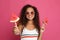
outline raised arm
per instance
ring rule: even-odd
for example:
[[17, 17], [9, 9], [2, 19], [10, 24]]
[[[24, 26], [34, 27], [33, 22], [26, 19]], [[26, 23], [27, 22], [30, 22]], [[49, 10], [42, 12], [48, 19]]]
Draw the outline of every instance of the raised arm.
[[39, 40], [42, 40], [42, 36], [44, 31], [45, 31], [45, 26], [44, 23], [41, 27], [40, 32]]
[[43, 33], [40, 33], [39, 39], [37, 40], [42, 40], [42, 37]]
[[43, 21], [43, 23], [41, 27], [40, 33], [39, 40], [42, 40], [42, 37], [43, 33], [45, 30], [47, 23], [48, 22]]
[[22, 26], [22, 25], [17, 26], [17, 23], [15, 23], [15, 25], [13, 29], [14, 34], [16, 35], [20, 35], [21, 34]]

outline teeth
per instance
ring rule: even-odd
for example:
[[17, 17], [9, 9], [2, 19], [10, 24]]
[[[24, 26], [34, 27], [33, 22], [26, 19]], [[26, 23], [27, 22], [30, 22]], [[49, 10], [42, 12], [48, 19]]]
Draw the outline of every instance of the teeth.
[[29, 17], [31, 17], [30, 15]]
[[30, 17], [31, 17], [31, 16], [30, 15]]

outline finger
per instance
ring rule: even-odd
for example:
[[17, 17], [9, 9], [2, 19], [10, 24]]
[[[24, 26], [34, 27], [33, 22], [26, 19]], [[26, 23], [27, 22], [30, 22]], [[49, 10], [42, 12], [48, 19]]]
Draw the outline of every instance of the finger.
[[45, 30], [45, 27], [40, 28], [43, 30]]
[[17, 27], [17, 23], [15, 21], [15, 27]]
[[45, 31], [44, 27], [42, 30], [41, 28], [41, 32], [44, 32]]

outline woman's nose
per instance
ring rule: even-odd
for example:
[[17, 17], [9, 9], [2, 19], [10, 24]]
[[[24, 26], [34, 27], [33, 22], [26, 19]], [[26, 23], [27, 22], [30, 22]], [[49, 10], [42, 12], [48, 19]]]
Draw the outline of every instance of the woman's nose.
[[29, 17], [30, 16], [33, 14], [29, 13]]

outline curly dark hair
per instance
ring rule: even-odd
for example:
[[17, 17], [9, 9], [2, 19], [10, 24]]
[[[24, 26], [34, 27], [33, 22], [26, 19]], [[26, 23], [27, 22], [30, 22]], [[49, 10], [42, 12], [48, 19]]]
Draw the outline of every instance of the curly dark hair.
[[26, 25], [28, 21], [28, 19], [26, 17], [25, 13], [28, 7], [29, 8], [30, 7], [34, 9], [35, 15], [34, 20], [33, 18], [33, 23], [35, 26], [35, 27], [38, 31], [38, 37], [39, 39], [40, 31], [40, 27], [39, 18], [39, 14], [37, 8], [31, 5], [27, 4], [28, 5], [25, 5], [22, 9], [20, 13], [20, 20], [18, 21], [18, 25], [22, 24], [22, 25], [26, 26]]

